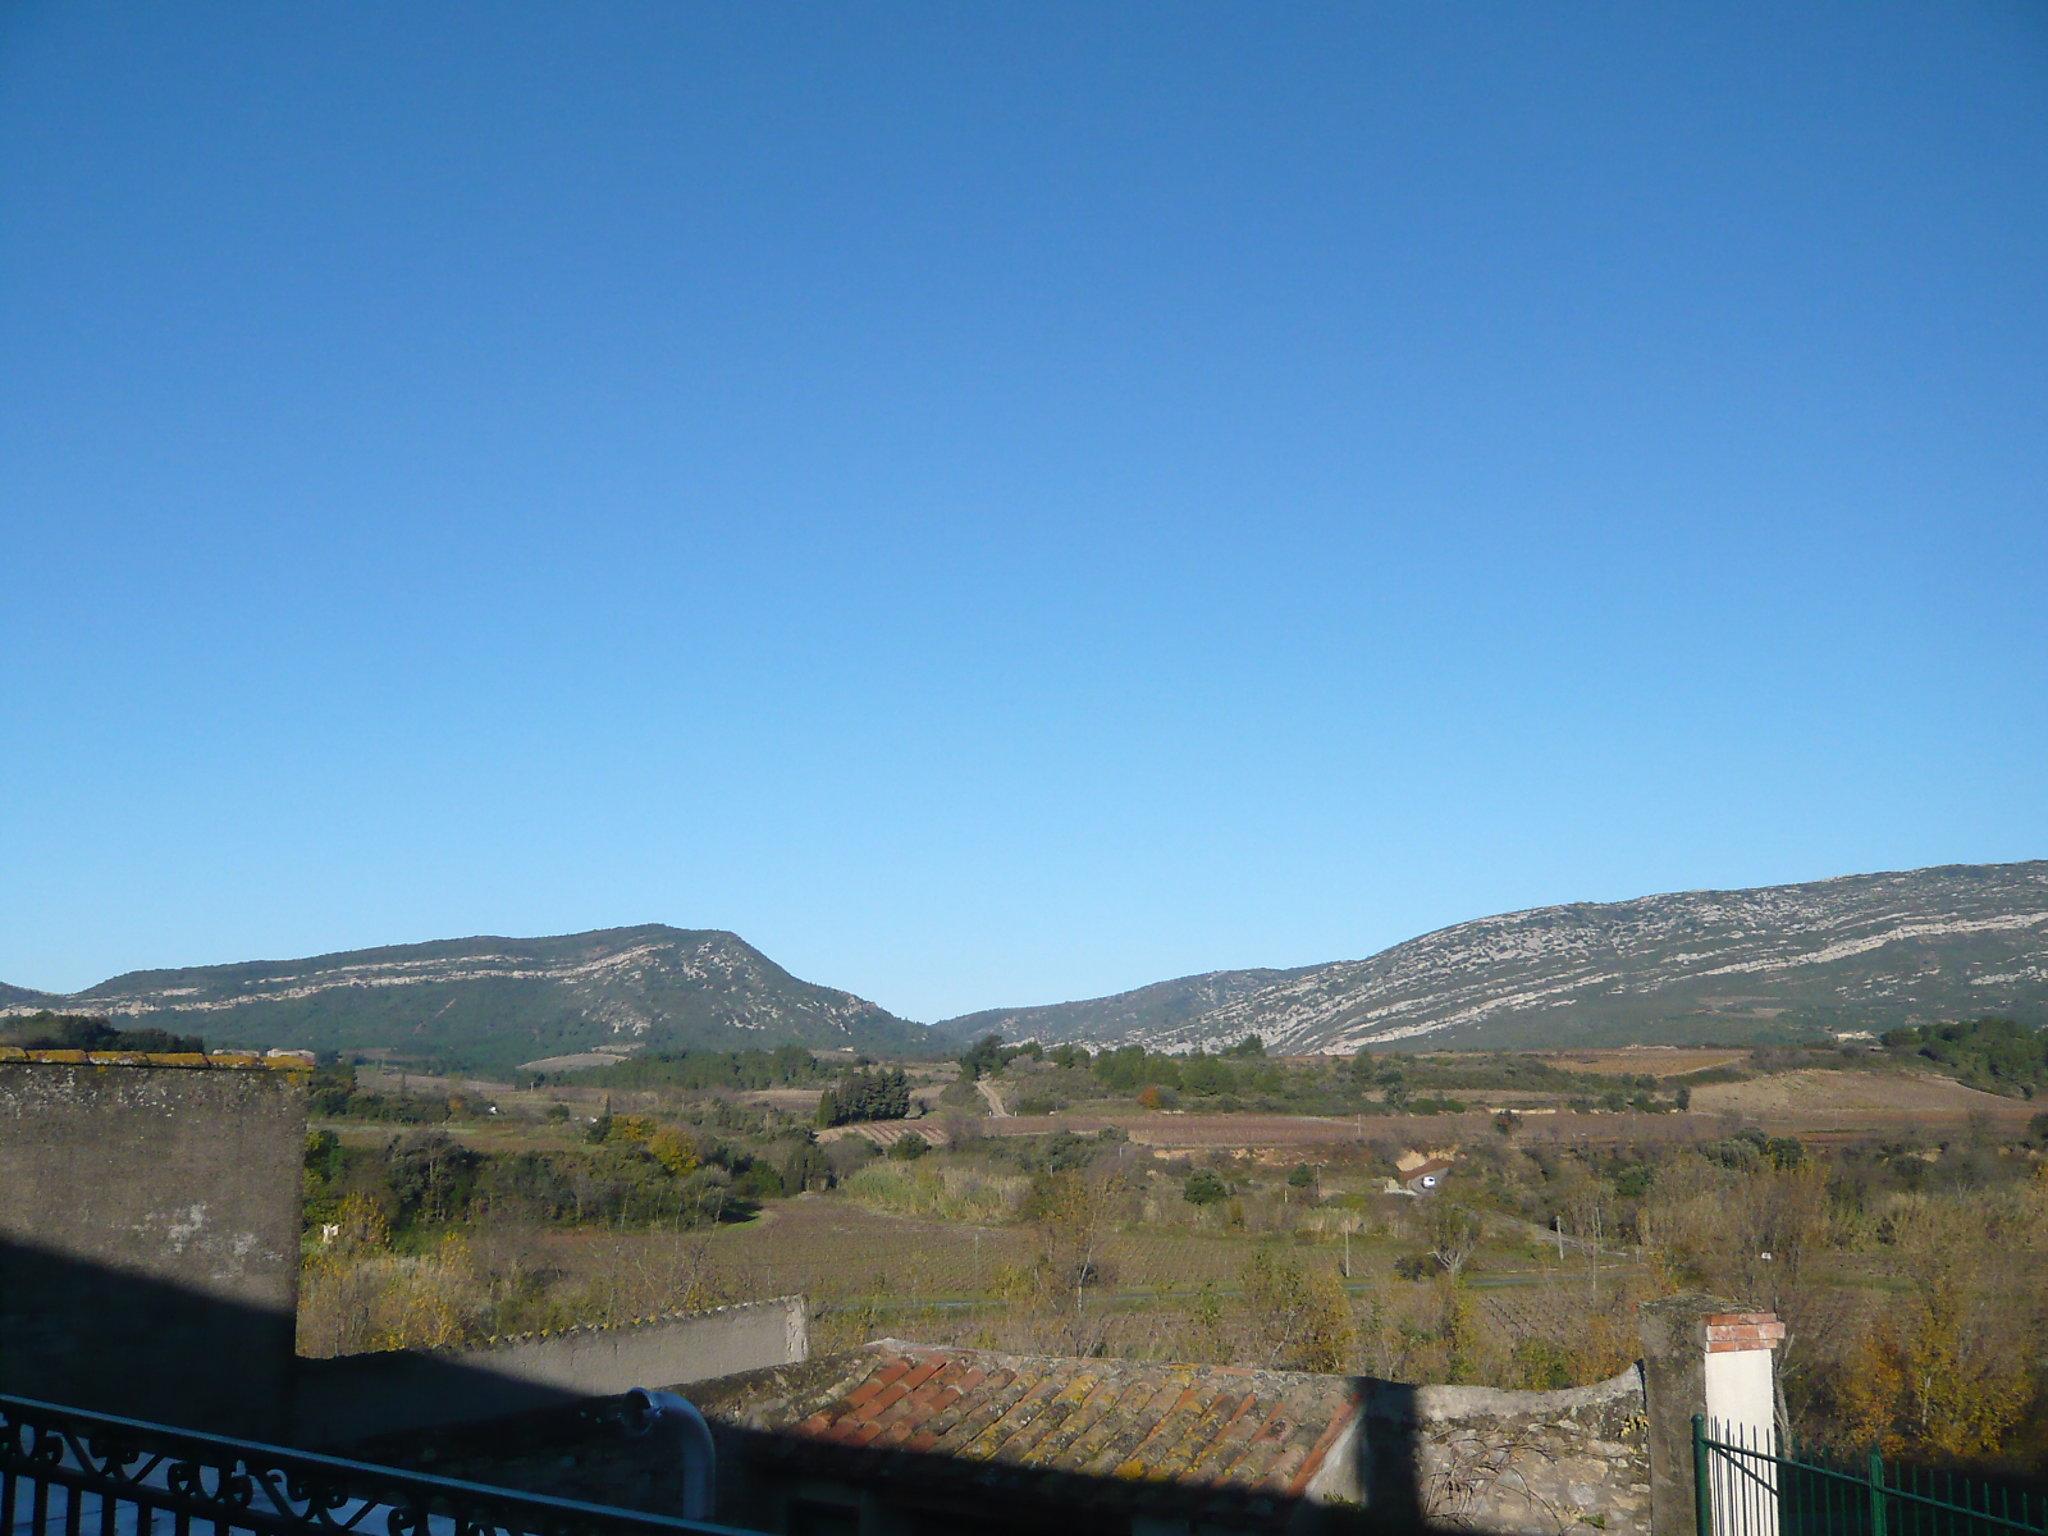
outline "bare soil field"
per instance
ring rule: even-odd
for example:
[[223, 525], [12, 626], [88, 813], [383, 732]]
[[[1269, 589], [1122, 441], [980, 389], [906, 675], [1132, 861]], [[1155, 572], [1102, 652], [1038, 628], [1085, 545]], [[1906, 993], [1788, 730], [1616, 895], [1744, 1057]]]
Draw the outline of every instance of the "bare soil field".
[[1660, 1046], [1529, 1053], [1561, 1069], [1599, 1075], [1626, 1076], [1676, 1077], [1703, 1070], [1741, 1064], [1750, 1055], [1747, 1049], [1696, 1048]]
[[[2001, 1126], [2023, 1126], [2039, 1105], [1972, 1090], [1945, 1078], [1920, 1073], [1812, 1070], [1762, 1076], [1742, 1083], [1708, 1085], [1693, 1090], [1690, 1113], [1590, 1112], [1523, 1107], [1514, 1136], [1519, 1142], [1603, 1145], [1715, 1140], [1751, 1124], [1769, 1133], [1840, 1141], [1864, 1134], [1959, 1131], [1980, 1115]], [[1114, 1125], [1138, 1144], [1164, 1151], [1327, 1149], [1389, 1141], [1405, 1144], [1466, 1141], [1497, 1135], [1490, 1111], [1424, 1116], [1367, 1115], [1336, 1118], [1261, 1114], [1140, 1112], [1072, 1113], [981, 1121], [980, 1131], [990, 1136], [1039, 1135], [1062, 1129], [1086, 1135]]]
[[552, 1072], [611, 1066], [631, 1058], [631, 1053], [623, 1051], [589, 1051], [548, 1057], [521, 1063], [520, 1071]]
[[[1490, 1110], [1430, 1116], [1378, 1115], [1327, 1117], [1239, 1113], [1066, 1113], [1045, 1117], [1016, 1117], [978, 1122], [981, 1133], [992, 1136], [1039, 1135], [1062, 1129], [1087, 1136], [1114, 1125], [1137, 1144], [1163, 1151], [1241, 1150], [1254, 1153], [1283, 1148], [1337, 1148], [1379, 1142], [1432, 1145], [1497, 1135]], [[1522, 1141], [1601, 1143], [1689, 1140], [1726, 1134], [1697, 1114], [1579, 1113], [1526, 1110], [1515, 1136]]]
[[1774, 1074], [1739, 1083], [1707, 1085], [1693, 1091], [1694, 1112], [1737, 1115], [1776, 1128], [1825, 1130], [1933, 1128], [1961, 1126], [1979, 1114], [1997, 1122], [2025, 1122], [2037, 1109], [2026, 1101], [1980, 1092], [1946, 1078], [1921, 1073], [1814, 1070]]

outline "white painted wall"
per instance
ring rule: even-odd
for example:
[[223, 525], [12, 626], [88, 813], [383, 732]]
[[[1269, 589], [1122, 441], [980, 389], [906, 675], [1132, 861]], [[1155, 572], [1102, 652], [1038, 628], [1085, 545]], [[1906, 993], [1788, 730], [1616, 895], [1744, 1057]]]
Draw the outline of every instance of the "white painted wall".
[[1704, 1392], [1710, 1439], [1749, 1446], [1764, 1454], [1753, 1457], [1715, 1453], [1711, 1456], [1714, 1529], [1752, 1536], [1779, 1536], [1776, 1467], [1767, 1457], [1776, 1450], [1773, 1351], [1767, 1349], [1709, 1352], [1704, 1359]]

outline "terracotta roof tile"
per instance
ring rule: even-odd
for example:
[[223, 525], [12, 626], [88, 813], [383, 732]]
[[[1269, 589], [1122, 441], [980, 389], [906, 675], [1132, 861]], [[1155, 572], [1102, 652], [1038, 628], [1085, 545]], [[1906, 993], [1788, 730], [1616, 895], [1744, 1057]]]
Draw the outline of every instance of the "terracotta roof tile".
[[1029, 1475], [1076, 1474], [1181, 1485], [1235, 1495], [1299, 1495], [1339, 1443], [1354, 1414], [1349, 1379], [1242, 1367], [1176, 1365], [1118, 1360], [1018, 1356], [884, 1340], [836, 1356], [689, 1389], [713, 1421], [783, 1433], [795, 1455], [803, 1443], [929, 1453], [966, 1472], [1003, 1470]]

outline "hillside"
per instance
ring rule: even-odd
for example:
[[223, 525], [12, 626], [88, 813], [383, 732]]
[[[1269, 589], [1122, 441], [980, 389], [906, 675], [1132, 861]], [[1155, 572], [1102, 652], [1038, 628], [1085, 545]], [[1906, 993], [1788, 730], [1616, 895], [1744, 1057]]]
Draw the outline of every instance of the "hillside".
[[[953, 1037], [997, 1029], [1009, 1036], [1181, 1049], [1225, 1044], [1255, 1032], [1274, 1050], [1304, 1052], [1408, 1041], [1443, 1047], [1547, 1046], [1801, 1038], [1825, 1030], [1881, 1030], [1939, 1020], [2003, 1013], [2037, 1021], [2048, 1014], [2048, 861], [2005, 865], [1944, 867], [1747, 890], [1685, 892], [1614, 903], [1563, 905], [1503, 915], [1447, 927], [1362, 959], [1278, 973], [1206, 1005], [1182, 981], [1088, 1002], [980, 1013], [936, 1026]], [[1188, 1005], [1177, 1017], [1148, 1000], [1163, 990]]]
[[1267, 987], [1303, 973], [1268, 968], [1204, 973], [1162, 982], [1107, 997], [1016, 1009], [991, 1009], [951, 1019], [936, 1027], [951, 1036], [972, 1040], [992, 1031], [1010, 1040], [1039, 1039], [1046, 1040], [1136, 1038], [1176, 1029]]
[[129, 973], [68, 996], [9, 989], [0, 999], [0, 1018], [50, 1008], [204, 1035], [209, 1045], [395, 1050], [409, 1057], [504, 1069], [530, 1059], [599, 1046], [654, 1047], [801, 1044], [879, 1050], [914, 1048], [925, 1031], [852, 994], [798, 980], [733, 934], [650, 925], [539, 939], [475, 938], [362, 950], [303, 959]]

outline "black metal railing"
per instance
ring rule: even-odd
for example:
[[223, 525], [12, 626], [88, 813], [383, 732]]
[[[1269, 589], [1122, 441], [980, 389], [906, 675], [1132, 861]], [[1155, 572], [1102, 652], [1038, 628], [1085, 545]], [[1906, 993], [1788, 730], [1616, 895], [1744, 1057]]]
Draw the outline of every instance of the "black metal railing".
[[191, 1536], [195, 1523], [215, 1536], [685, 1536], [746, 1536], [731, 1528], [453, 1480], [340, 1458], [205, 1434], [0, 1394], [0, 1536]]

